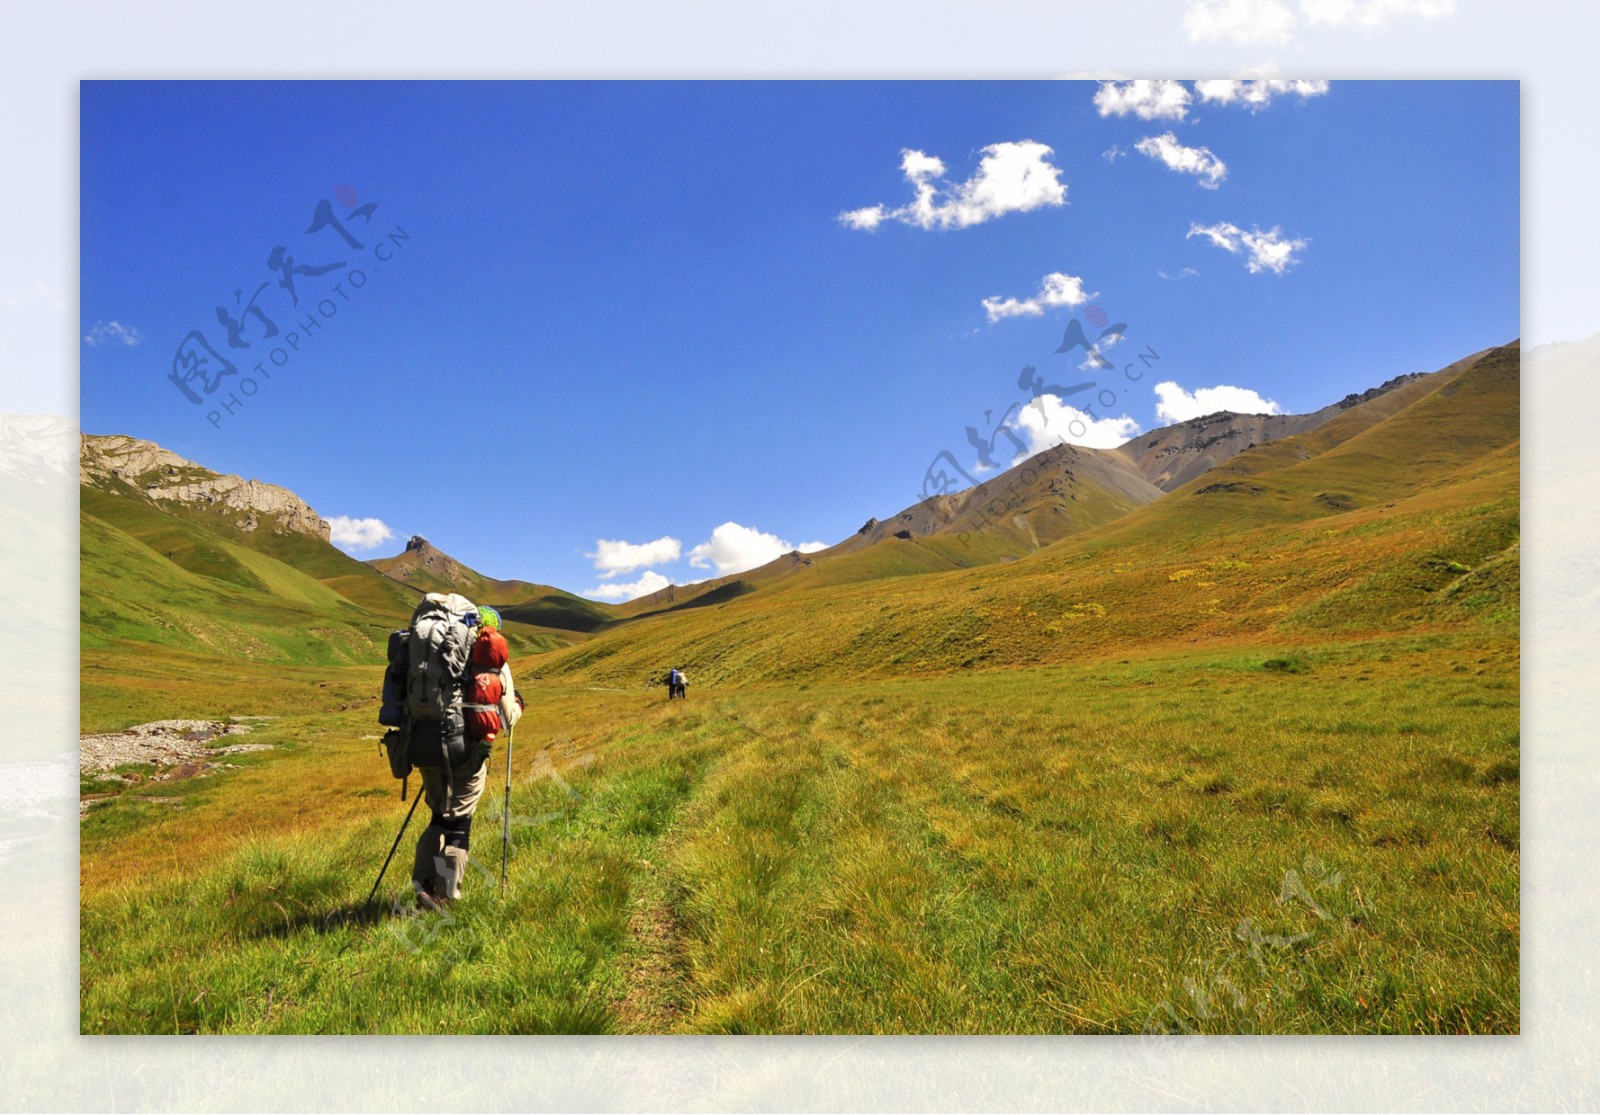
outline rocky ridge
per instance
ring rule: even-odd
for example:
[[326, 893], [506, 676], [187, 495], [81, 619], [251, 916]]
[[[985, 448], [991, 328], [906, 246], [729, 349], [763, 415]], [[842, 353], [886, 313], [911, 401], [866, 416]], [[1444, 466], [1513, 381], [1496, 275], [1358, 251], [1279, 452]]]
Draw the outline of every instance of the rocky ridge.
[[80, 443], [80, 482], [114, 490], [119, 483], [155, 501], [202, 505], [233, 514], [235, 526], [244, 531], [257, 530], [269, 516], [271, 529], [277, 533], [302, 533], [330, 541], [332, 527], [295, 493], [273, 484], [214, 472], [151, 442], [122, 435], [82, 435]]

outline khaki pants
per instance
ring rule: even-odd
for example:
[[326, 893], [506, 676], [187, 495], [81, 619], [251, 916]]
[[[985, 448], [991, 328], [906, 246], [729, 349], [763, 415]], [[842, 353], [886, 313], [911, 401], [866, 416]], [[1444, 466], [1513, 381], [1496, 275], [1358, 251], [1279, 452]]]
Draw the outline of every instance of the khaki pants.
[[[460, 886], [467, 862], [467, 849], [446, 843], [447, 829], [434, 822], [424, 830], [418, 842], [414, 859], [413, 884], [418, 893], [453, 900], [460, 898]], [[449, 822], [461, 821], [471, 817], [486, 785], [488, 762], [481, 762], [471, 774], [468, 766], [453, 768], [448, 784], [443, 769], [419, 767], [426, 802], [438, 820]]]

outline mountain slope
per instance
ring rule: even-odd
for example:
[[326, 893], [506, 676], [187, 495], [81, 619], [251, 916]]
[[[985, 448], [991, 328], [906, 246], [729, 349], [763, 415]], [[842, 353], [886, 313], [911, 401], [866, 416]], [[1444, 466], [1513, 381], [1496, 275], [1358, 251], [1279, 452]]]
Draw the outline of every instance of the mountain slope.
[[591, 632], [614, 620], [607, 606], [548, 586], [517, 580], [499, 580], [486, 577], [434, 547], [425, 537], [414, 535], [400, 554], [387, 558], [372, 559], [365, 563], [392, 579], [423, 592], [458, 592], [475, 602], [494, 606], [504, 618], [556, 631]]
[[1304, 638], [1312, 632], [1393, 632], [1486, 623], [1514, 637], [1518, 586], [1519, 347], [1513, 343], [1351, 407], [1319, 429], [1240, 453], [1222, 466], [1112, 522], [1085, 530], [1015, 562], [912, 578], [820, 587], [810, 592], [756, 593], [617, 630], [540, 662], [540, 673], [627, 684], [651, 681], [663, 663], [678, 662], [703, 683], [742, 684], [936, 674], [966, 668], [1027, 666], [1223, 637], [1235, 643]]
[[629, 618], [701, 606], [758, 591], [801, 591], [820, 587], [963, 568], [1016, 559], [1082, 530], [1113, 520], [1163, 495], [1125, 457], [1110, 451], [1064, 444], [1047, 450], [975, 486], [947, 495], [933, 495], [884, 520], [869, 519], [854, 535], [826, 549], [806, 554], [793, 552], [755, 569], [689, 586], [673, 586], [616, 607], [616, 615]]
[[1344, 399], [1312, 413], [1300, 415], [1239, 414], [1223, 411], [1167, 426], [1129, 440], [1114, 451], [1131, 459], [1143, 477], [1164, 491], [1172, 491], [1249, 448], [1317, 429], [1349, 410], [1413, 384], [1450, 371], [1401, 375], [1365, 392], [1347, 395]]
[[[120, 435], [86, 435], [81, 438], [79, 481], [83, 499], [103, 521], [117, 526], [194, 571], [243, 584], [252, 583], [241, 569], [249, 560], [218, 545], [223, 542], [273, 559], [317, 580], [359, 607], [384, 615], [409, 614], [418, 597], [330, 544], [330, 525], [295, 493], [276, 485], [218, 473], [151, 442]], [[176, 529], [178, 522], [200, 528], [202, 535]], [[150, 508], [162, 513], [153, 517], [142, 512]]]
[[1356, 424], [1376, 422], [1468, 364], [1475, 356], [1439, 372], [1405, 374], [1304, 415], [1250, 415], [1220, 412], [1157, 429], [1110, 450], [1068, 445], [1055, 446], [961, 492], [931, 496], [883, 520], [871, 518], [854, 535], [826, 549], [806, 554], [791, 552], [761, 567], [687, 586], [673, 586], [616, 606], [612, 614], [620, 618], [638, 618], [720, 603], [759, 591], [788, 591], [963, 568], [1015, 560], [1069, 536], [1116, 519], [1224, 463], [1245, 450], [1325, 427], [1353, 411], [1365, 415]]

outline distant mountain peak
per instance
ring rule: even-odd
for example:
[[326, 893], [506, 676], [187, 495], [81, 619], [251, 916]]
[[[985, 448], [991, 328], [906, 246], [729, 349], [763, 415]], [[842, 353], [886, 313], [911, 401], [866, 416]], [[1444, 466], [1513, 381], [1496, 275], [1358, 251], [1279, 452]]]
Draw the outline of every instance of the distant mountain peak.
[[481, 576], [435, 546], [426, 537], [415, 533], [407, 541], [401, 553], [392, 558], [382, 559], [369, 559], [368, 563], [392, 578], [429, 591], [462, 591], [463, 582], [484, 580]]

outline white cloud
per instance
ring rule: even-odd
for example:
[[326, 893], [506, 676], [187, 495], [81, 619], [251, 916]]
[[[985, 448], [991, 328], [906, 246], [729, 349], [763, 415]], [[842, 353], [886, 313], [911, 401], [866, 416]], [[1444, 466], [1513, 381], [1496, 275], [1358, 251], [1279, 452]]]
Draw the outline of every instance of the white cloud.
[[356, 549], [371, 549], [395, 537], [395, 532], [379, 518], [354, 518], [346, 516], [335, 516], [326, 520], [331, 528], [331, 541], [334, 545]]
[[1392, 18], [1402, 16], [1415, 16], [1432, 19], [1453, 15], [1456, 7], [1455, 0], [1300, 0], [1300, 10], [1308, 23], [1339, 27], [1352, 24], [1371, 29], [1381, 28]]
[[1134, 114], [1143, 120], [1162, 119], [1184, 120], [1192, 98], [1190, 91], [1180, 81], [1139, 79], [1125, 82], [1102, 82], [1093, 99], [1102, 117]]
[[1114, 448], [1141, 432], [1138, 422], [1127, 415], [1097, 418], [1066, 404], [1055, 394], [1041, 394], [1021, 409], [1009, 425], [1024, 435], [1029, 447], [1026, 453], [1020, 454], [1011, 462], [1013, 466], [1042, 451], [1064, 443], [1096, 448]]
[[1177, 382], [1167, 381], [1156, 385], [1154, 389], [1158, 399], [1156, 411], [1158, 418], [1170, 424], [1222, 411], [1244, 414], [1280, 414], [1284, 411], [1276, 402], [1262, 397], [1254, 390], [1226, 385], [1196, 389], [1193, 393], [1185, 391]]
[[1041, 143], [1026, 140], [993, 144], [983, 149], [983, 156], [975, 173], [966, 182], [954, 183], [945, 180], [946, 166], [940, 159], [909, 148], [902, 152], [902, 171], [916, 193], [912, 201], [892, 210], [881, 204], [840, 213], [838, 220], [852, 228], [871, 231], [888, 219], [924, 229], [966, 228], [1009, 213], [1065, 204], [1066, 187], [1059, 177], [1061, 171], [1047, 160], [1053, 149]]
[[83, 339], [90, 347], [97, 347], [104, 344], [117, 343], [127, 346], [136, 346], [142, 341], [138, 330], [114, 321], [108, 322], [97, 322]]
[[664, 563], [678, 560], [681, 554], [681, 541], [669, 536], [664, 536], [653, 541], [641, 544], [601, 539], [596, 541], [597, 551], [584, 555], [594, 560], [594, 564], [603, 579]]
[[1276, 226], [1264, 232], [1257, 227], [1247, 232], [1230, 223], [1221, 222], [1211, 226], [1192, 224], [1186, 238], [1202, 235], [1231, 253], [1237, 254], [1243, 248], [1248, 254], [1247, 269], [1254, 274], [1267, 269], [1280, 275], [1290, 266], [1298, 262], [1293, 254], [1309, 245], [1309, 240], [1283, 237], [1280, 228]]
[[1187, 147], [1180, 143], [1171, 131], [1162, 135], [1142, 138], [1134, 145], [1137, 151], [1163, 163], [1171, 170], [1199, 176], [1201, 187], [1215, 189], [1227, 176], [1227, 166], [1206, 147]]
[[1280, 0], [1191, 0], [1181, 23], [1189, 39], [1196, 42], [1226, 39], [1242, 45], [1286, 44], [1292, 35], [1296, 24], [1294, 13]]
[[1267, 107], [1275, 97], [1282, 95], [1297, 95], [1303, 102], [1313, 96], [1326, 95], [1331, 85], [1327, 80], [1291, 80], [1271, 78], [1259, 78], [1251, 80], [1233, 79], [1203, 80], [1194, 82], [1194, 89], [1201, 102], [1226, 105], [1238, 103], [1254, 112]]
[[1058, 272], [1052, 272], [1043, 277], [1037, 294], [1025, 301], [1013, 297], [1002, 299], [997, 296], [981, 299], [990, 322], [1013, 316], [1040, 316], [1046, 308], [1079, 306], [1098, 295], [1084, 292], [1081, 278]]
[[1129, 153], [1118, 144], [1113, 144], [1111, 147], [1102, 153], [1102, 158], [1104, 158], [1110, 163], [1114, 164], [1117, 159], [1125, 156]]
[[585, 591], [582, 595], [592, 598], [610, 602], [623, 602], [632, 600], [667, 587], [672, 583], [665, 577], [653, 571], [647, 571], [635, 582], [610, 582]]
[[1180, 280], [1185, 278], [1198, 276], [1200, 272], [1194, 268], [1186, 266], [1176, 273], [1169, 273], [1163, 269], [1158, 269], [1158, 277], [1164, 280]]
[[763, 565], [792, 551], [811, 552], [826, 548], [826, 543], [810, 542], [798, 547], [776, 535], [728, 521], [715, 528], [710, 539], [693, 548], [689, 555], [690, 565], [700, 568], [714, 568], [718, 575], [738, 573]]

